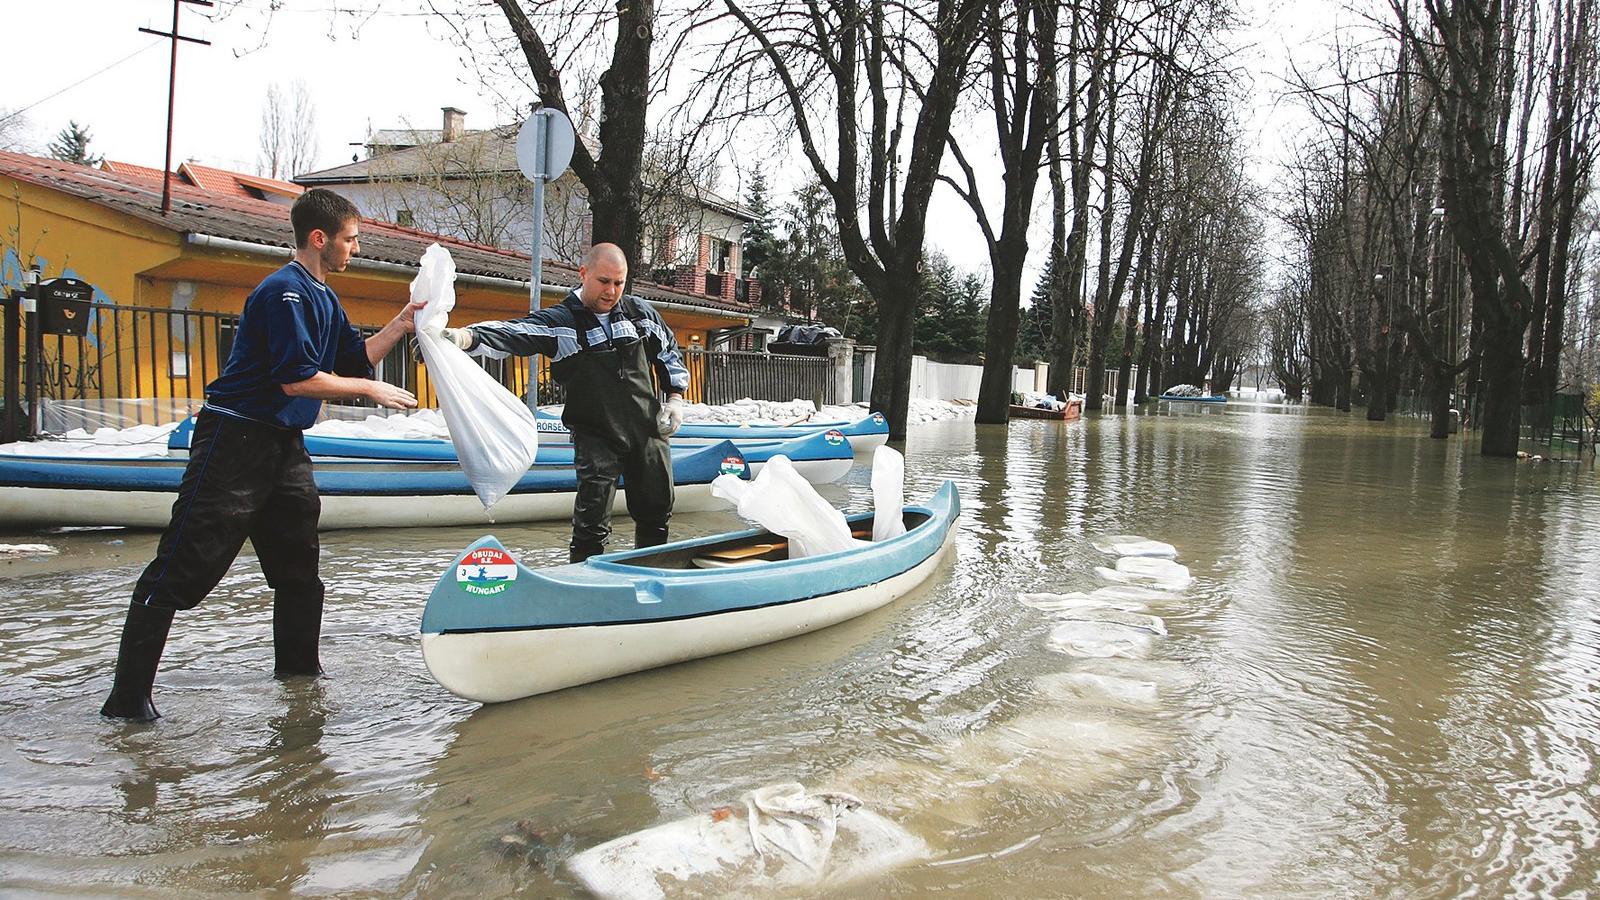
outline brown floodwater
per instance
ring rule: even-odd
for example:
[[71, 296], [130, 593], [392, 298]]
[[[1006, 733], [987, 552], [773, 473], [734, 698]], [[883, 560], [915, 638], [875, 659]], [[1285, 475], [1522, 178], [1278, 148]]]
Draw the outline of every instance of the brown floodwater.
[[[824, 890], [832, 896], [1481, 896], [1586, 894], [1600, 879], [1600, 485], [1591, 464], [1482, 460], [1470, 438], [1433, 441], [1416, 419], [1374, 424], [1328, 411], [1232, 404], [1225, 410], [975, 427], [969, 419], [915, 426], [906, 445], [908, 498], [954, 479], [965, 503], [956, 550], [923, 589], [879, 612], [808, 637], [488, 708], [455, 698], [430, 679], [418, 650], [420, 608], [434, 581], [478, 530], [426, 528], [325, 534], [322, 572], [329, 585], [321, 681], [271, 679], [270, 592], [248, 551], [205, 605], [178, 618], [157, 684], [158, 724], [132, 727], [99, 718], [127, 596], [156, 536], [115, 530], [4, 537], [5, 542], [49, 542], [59, 554], [0, 561], [0, 893], [561, 896], [580, 893], [563, 861], [608, 839], [732, 803], [752, 788], [792, 781], [850, 792], [927, 844], [927, 859]], [[1107, 644], [1070, 613], [1019, 596], [1095, 590], [1105, 584], [1096, 538], [1127, 533], [1172, 544], [1195, 579], [1185, 590], [1133, 598], [1162, 625]], [[530, 566], [564, 561], [565, 526], [500, 526], [496, 535]], [[865, 461], [822, 493], [841, 508], [869, 502]], [[731, 513], [678, 517], [680, 538], [735, 527]]]

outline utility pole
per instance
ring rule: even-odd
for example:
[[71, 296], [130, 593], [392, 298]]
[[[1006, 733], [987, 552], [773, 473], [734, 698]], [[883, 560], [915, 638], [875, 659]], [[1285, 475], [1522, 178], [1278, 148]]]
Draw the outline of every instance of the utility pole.
[[172, 148], [178, 42], [185, 41], [210, 46], [208, 41], [179, 34], [179, 17], [183, 2], [205, 7], [215, 6], [211, 0], [173, 0], [173, 16], [171, 32], [164, 32], [142, 27], [137, 31], [171, 39], [171, 58], [169, 74], [169, 88], [165, 159], [161, 209], [163, 215], [170, 214], [171, 200]]

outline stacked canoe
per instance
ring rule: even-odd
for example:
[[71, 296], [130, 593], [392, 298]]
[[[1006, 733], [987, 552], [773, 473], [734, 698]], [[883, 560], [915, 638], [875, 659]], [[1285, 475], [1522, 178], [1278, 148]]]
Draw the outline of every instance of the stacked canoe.
[[[552, 431], [539, 448], [537, 462], [493, 511], [484, 511], [460, 469], [452, 443], [442, 440], [305, 436], [322, 500], [321, 528], [440, 526], [564, 519], [571, 515], [576, 488], [571, 445]], [[45, 455], [0, 455], [0, 528], [76, 525], [110, 525], [159, 529], [167, 524], [187, 459], [192, 423], [185, 423], [171, 435], [167, 456], [135, 459]], [[672, 445], [676, 511], [691, 512], [721, 506], [710, 494], [710, 481], [724, 472], [750, 477], [773, 455], [784, 454], [806, 480], [819, 484], [839, 479], [852, 467], [854, 451], [885, 442], [888, 424], [877, 413], [858, 423], [827, 423], [805, 427], [747, 426], [688, 426], [702, 431]], [[615, 509], [625, 513], [626, 479], [620, 483]], [[718, 432], [736, 434], [734, 439], [713, 437]]]

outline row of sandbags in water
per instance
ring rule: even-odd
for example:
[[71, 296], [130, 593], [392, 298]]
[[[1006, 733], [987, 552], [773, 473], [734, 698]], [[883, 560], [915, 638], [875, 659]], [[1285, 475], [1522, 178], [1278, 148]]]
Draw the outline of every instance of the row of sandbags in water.
[[1183, 683], [1184, 675], [1176, 665], [1148, 660], [1156, 641], [1168, 634], [1163, 619], [1147, 611], [1151, 606], [1178, 601], [1192, 579], [1171, 545], [1130, 536], [1115, 536], [1096, 542], [1099, 550], [1118, 557], [1114, 565], [1094, 569], [1104, 585], [1088, 592], [1022, 594], [1019, 600], [1056, 621], [1048, 639], [1051, 648], [1082, 661], [1075, 669], [1039, 676], [1033, 685], [1042, 706], [1002, 724], [960, 737], [936, 753], [937, 761], [885, 757], [859, 760], [836, 772], [833, 783], [850, 786], [851, 791], [810, 791], [796, 783], [774, 784], [746, 793], [738, 803], [635, 832], [578, 853], [566, 860], [566, 871], [595, 896], [622, 898], [725, 895], [832, 888], [935, 857], [934, 848], [895, 819], [937, 820], [942, 831], [980, 829], [1014, 790], [1043, 796], [1095, 788], [1162, 744], [1161, 732], [1127, 713], [1154, 710], [1166, 685]]

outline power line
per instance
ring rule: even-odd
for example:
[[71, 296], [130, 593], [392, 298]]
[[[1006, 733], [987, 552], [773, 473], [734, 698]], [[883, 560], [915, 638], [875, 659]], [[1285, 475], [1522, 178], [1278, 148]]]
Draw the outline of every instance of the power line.
[[20, 116], [42, 104], [110, 70], [159, 45], [161, 41], [154, 41], [79, 80], [19, 109], [0, 117], [0, 125]]

